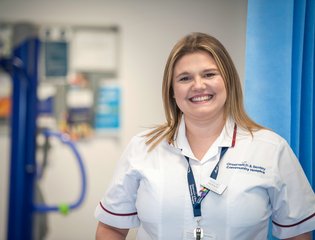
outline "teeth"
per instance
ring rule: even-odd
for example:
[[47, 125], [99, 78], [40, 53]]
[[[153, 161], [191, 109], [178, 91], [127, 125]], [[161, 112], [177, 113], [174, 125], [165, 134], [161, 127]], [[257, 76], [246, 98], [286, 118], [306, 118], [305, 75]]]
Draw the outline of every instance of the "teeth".
[[204, 96], [196, 97], [191, 98], [191, 101], [194, 102], [198, 102], [207, 101], [211, 99], [212, 97], [212, 95], [208, 95]]

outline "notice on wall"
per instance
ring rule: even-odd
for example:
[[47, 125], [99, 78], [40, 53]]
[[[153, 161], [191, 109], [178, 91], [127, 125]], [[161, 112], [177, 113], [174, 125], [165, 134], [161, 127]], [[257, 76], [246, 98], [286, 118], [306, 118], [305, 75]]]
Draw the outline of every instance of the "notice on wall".
[[68, 43], [64, 41], [46, 41], [45, 44], [45, 76], [49, 78], [50, 77], [66, 77], [68, 73]]
[[121, 99], [121, 88], [115, 83], [102, 83], [98, 91], [98, 95], [96, 103], [95, 124], [95, 130], [99, 133], [116, 134], [119, 132], [121, 125], [120, 119]]
[[105, 72], [116, 71], [117, 65], [117, 31], [104, 30], [95, 28], [97, 29], [79, 29], [73, 33], [72, 46], [72, 68], [76, 70], [83, 71], [101, 71]]

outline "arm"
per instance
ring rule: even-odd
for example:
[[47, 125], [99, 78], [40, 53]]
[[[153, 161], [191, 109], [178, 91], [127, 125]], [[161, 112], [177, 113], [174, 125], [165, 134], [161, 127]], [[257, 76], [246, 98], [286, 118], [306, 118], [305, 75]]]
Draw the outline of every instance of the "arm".
[[110, 226], [103, 223], [99, 222], [96, 231], [96, 240], [124, 240], [126, 237], [128, 233], [129, 229], [121, 229]]
[[285, 239], [287, 240], [311, 240], [311, 233], [309, 232], [303, 234], [293, 237]]

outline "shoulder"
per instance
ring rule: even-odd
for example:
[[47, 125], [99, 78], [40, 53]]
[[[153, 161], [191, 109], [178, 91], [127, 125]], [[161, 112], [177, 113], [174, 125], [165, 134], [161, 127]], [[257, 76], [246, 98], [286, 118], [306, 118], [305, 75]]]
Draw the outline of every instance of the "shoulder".
[[275, 145], [279, 145], [284, 144], [287, 142], [284, 138], [275, 132], [271, 130], [267, 129], [260, 129], [260, 130], [253, 132], [253, 137], [255, 142], [256, 141], [263, 142]]
[[262, 148], [273, 149], [279, 151], [284, 148], [290, 148], [290, 147], [287, 141], [281, 136], [275, 132], [271, 130], [267, 129], [261, 129], [252, 132], [252, 136], [248, 131], [241, 129], [238, 135], [238, 137], [239, 141], [243, 141], [249, 144], [251, 144], [251, 146], [256, 146], [258, 148]]
[[287, 144], [287, 141], [281, 136], [275, 132], [269, 129], [263, 128], [252, 132], [252, 136], [249, 132], [249, 131], [242, 129], [238, 130], [238, 135], [239, 139], [249, 140], [254, 143], [264, 144], [277, 145]]
[[143, 151], [147, 150], [146, 138], [145, 135], [147, 131], [144, 131], [140, 132], [131, 137], [128, 143], [126, 148], [130, 150], [136, 151]]
[[245, 150], [247, 158], [257, 162], [266, 168], [271, 170], [274, 174], [273, 175], [276, 179], [280, 178], [288, 172], [292, 172], [299, 168], [299, 163], [295, 154], [293, 150], [285, 139], [274, 131], [267, 129], [262, 129], [252, 132], [253, 135], [247, 132], [247, 134], [240, 137], [239, 145], [236, 142], [236, 146], [243, 154]]

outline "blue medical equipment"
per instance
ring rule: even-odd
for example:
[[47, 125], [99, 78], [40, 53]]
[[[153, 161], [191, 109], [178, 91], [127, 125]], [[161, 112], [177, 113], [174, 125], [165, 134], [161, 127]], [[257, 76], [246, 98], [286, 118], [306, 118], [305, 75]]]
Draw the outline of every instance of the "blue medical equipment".
[[36, 123], [38, 98], [37, 100], [38, 73], [40, 46], [40, 41], [38, 38], [38, 28], [32, 24], [24, 23], [26, 24], [13, 24], [13, 46], [12, 57], [0, 59], [0, 66], [12, 75], [13, 86], [11, 120], [11, 152], [9, 202], [7, 240], [29, 240], [33, 239], [33, 229], [34, 213], [39, 212], [59, 211], [66, 213], [71, 209], [79, 207], [82, 203], [84, 199], [86, 191], [86, 175], [82, 159], [78, 151], [73, 142], [64, 135], [57, 132], [47, 130], [43, 132], [46, 137], [58, 137], [62, 142], [70, 147], [78, 161], [82, 179], [82, 189], [78, 200], [72, 204], [67, 204], [52, 206], [48, 206], [44, 204], [34, 204], [35, 184], [37, 172], [36, 157], [36, 136], [37, 130]]

